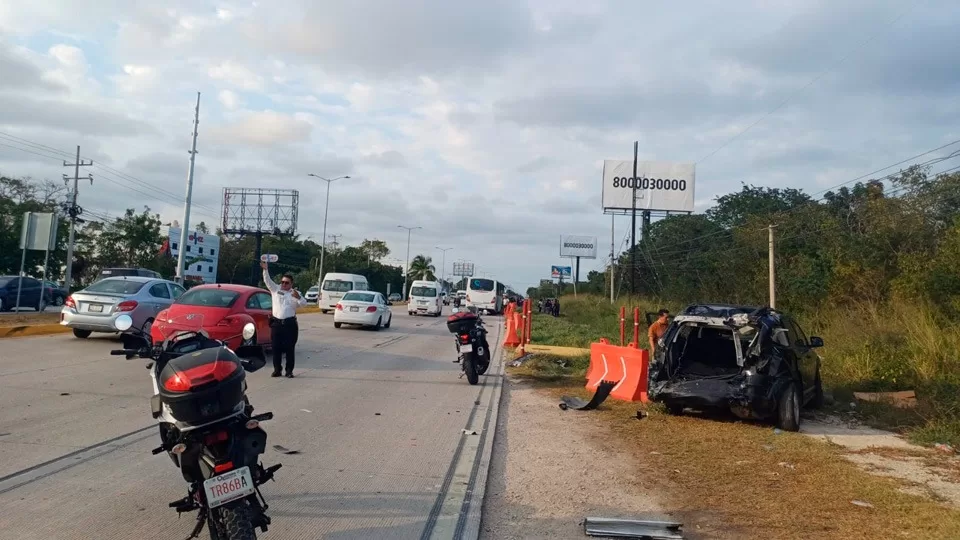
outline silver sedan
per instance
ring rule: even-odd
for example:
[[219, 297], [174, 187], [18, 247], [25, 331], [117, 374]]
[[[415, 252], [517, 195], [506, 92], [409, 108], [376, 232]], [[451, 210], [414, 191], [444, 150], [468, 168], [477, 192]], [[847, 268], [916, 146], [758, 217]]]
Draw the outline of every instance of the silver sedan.
[[157, 313], [169, 307], [173, 301], [185, 292], [184, 288], [178, 284], [167, 280], [135, 276], [123, 276], [103, 279], [76, 293], [67, 298], [61, 311], [61, 319], [60, 324], [72, 328], [75, 336], [79, 338], [88, 338], [92, 332], [116, 333], [114, 322], [119, 315], [127, 313], [133, 320], [133, 326], [149, 333]]

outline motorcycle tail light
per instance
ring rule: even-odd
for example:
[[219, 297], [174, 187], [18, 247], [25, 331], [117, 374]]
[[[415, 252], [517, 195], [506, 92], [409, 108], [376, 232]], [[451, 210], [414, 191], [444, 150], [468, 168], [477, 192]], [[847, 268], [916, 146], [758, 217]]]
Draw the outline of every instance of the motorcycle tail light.
[[228, 433], [225, 431], [219, 431], [221, 432], [212, 433], [205, 436], [204, 441], [205, 445], [212, 445], [217, 443], [226, 441], [228, 438]]
[[464, 343], [468, 342], [470, 338], [469, 334], [463, 334], [459, 336], [461, 340], [461, 342], [465, 342]]
[[178, 443], [178, 444], [174, 446], [171, 450], [172, 453], [178, 455], [182, 454], [186, 449], [187, 448], [185, 444], [183, 443]]
[[226, 472], [233, 468], [233, 463], [230, 461], [215, 465], [214, 472], [218, 474]]
[[164, 386], [166, 390], [176, 392], [184, 392], [188, 391], [193, 387], [213, 381], [222, 381], [234, 374], [237, 370], [242, 369], [239, 364], [229, 361], [222, 361], [218, 360], [212, 363], [199, 366], [176, 373], [164, 382]]

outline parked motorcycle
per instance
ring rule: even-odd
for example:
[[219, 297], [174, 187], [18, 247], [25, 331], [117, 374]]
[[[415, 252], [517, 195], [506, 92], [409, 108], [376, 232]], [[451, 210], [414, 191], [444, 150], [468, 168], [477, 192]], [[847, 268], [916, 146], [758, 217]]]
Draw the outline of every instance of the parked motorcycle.
[[491, 353], [486, 337], [487, 333], [477, 309], [473, 305], [466, 308], [468, 309], [452, 308], [453, 314], [447, 320], [447, 329], [455, 335], [455, 342], [458, 354], [457, 362], [461, 364], [461, 378], [465, 375], [470, 385], [476, 385], [479, 380], [479, 376], [485, 373], [489, 367], [491, 360]]
[[[204, 526], [208, 526], [211, 540], [256, 540], [256, 528], [266, 532], [271, 521], [265, 512], [269, 508], [259, 489], [282, 465], [278, 463], [266, 468], [257, 460], [266, 448], [266, 433], [260, 427], [260, 423], [274, 418], [271, 412], [255, 415], [246, 395], [245, 372], [254, 372], [267, 364], [263, 347], [258, 345], [240, 346], [233, 352], [224, 342], [212, 339], [203, 329], [203, 315], [189, 314], [175, 318], [155, 321], [153, 332], [161, 338], [156, 340], [132, 327], [132, 318], [127, 315], [118, 316], [114, 326], [122, 333], [123, 349], [110, 351], [114, 355], [147, 359], [153, 386], [151, 405], [153, 418], [158, 419], [161, 445], [152, 451], [154, 455], [166, 452], [189, 485], [187, 496], [168, 505], [179, 513], [198, 511], [197, 524], [188, 539], [198, 538]], [[254, 323], [247, 323], [241, 332], [244, 340], [251, 339], [255, 332]]]

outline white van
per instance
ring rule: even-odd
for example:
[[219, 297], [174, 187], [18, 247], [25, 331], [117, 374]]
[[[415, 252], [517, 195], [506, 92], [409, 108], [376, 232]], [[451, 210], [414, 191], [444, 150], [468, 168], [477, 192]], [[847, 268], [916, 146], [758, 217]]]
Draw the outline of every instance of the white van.
[[442, 312], [442, 297], [441, 295], [442, 287], [440, 283], [436, 281], [415, 280], [411, 283], [408, 301], [408, 312], [410, 315], [419, 314], [424, 314], [439, 317]]
[[318, 297], [318, 305], [322, 313], [327, 313], [336, 309], [337, 303], [341, 300], [345, 293], [354, 290], [364, 291], [369, 290], [368, 280], [363, 276], [354, 274], [340, 273], [329, 273], [324, 276]]

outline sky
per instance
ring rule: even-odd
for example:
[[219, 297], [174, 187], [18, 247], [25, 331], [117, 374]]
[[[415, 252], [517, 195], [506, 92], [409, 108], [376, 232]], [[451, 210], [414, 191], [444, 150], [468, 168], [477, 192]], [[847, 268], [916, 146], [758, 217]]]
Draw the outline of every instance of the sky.
[[[223, 187], [261, 187], [300, 190], [298, 233], [320, 241], [327, 184], [308, 175], [352, 177], [332, 183], [327, 230], [348, 245], [373, 237], [387, 241], [395, 264], [405, 260], [407, 233], [397, 225], [413, 227], [410, 253], [432, 256], [438, 269], [446, 247], [446, 275], [459, 259], [521, 291], [549, 276], [550, 266], [570, 263], [559, 257], [560, 234], [599, 236], [599, 259], [581, 261], [581, 275], [604, 266], [611, 241], [611, 220], [600, 204], [603, 159], [631, 159], [635, 140], [642, 159], [696, 164], [696, 212], [743, 184], [800, 188], [814, 194], [960, 137], [960, 74], [953, 56], [960, 47], [960, 3], [943, 0], [767, 0], [672, 2], [533, 0], [312, 1], [308, 0], [126, 2], [118, 0], [15, 0], [0, 3], [0, 174], [60, 180], [78, 144], [95, 182], [80, 184], [79, 203], [90, 215], [113, 216], [148, 206], [166, 221], [181, 220], [196, 94], [202, 93], [191, 223], [219, 224]], [[623, 250], [630, 218], [618, 217], [613, 230], [617, 252]]]

